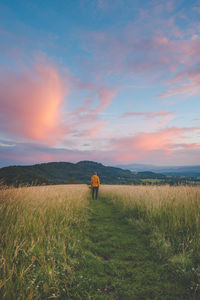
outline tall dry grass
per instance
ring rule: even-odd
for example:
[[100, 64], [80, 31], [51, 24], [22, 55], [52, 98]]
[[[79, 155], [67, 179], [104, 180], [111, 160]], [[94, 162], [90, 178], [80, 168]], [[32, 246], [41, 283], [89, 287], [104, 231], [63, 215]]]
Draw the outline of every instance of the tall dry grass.
[[163, 261], [164, 259], [169, 272], [175, 274], [175, 278], [180, 279], [193, 299], [200, 299], [200, 187], [184, 186], [179, 186], [175, 187], [169, 186], [101, 186], [101, 196], [111, 201], [122, 209], [126, 221], [135, 226], [141, 231], [141, 235], [145, 233], [149, 235], [149, 245], [152, 250], [157, 253], [157, 257]]
[[0, 291], [0, 297], [4, 299], [45, 299], [49, 297], [57, 297], [62, 293], [67, 295], [67, 291], [73, 276], [73, 269], [78, 263], [78, 258], [80, 254], [82, 233], [87, 223], [88, 193], [88, 187], [85, 185], [64, 185], [62, 186], [51, 186], [33, 187], [13, 188], [0, 190], [0, 237], [1, 241], [0, 254], [0, 282], [1, 286]]
[[169, 186], [116, 186], [101, 186], [101, 195], [121, 205], [128, 215], [138, 220], [143, 220], [148, 223], [155, 232], [160, 232], [169, 246], [173, 248], [175, 253], [183, 253], [187, 252], [190, 256], [194, 253], [200, 253], [200, 187], [182, 186], [175, 187]]

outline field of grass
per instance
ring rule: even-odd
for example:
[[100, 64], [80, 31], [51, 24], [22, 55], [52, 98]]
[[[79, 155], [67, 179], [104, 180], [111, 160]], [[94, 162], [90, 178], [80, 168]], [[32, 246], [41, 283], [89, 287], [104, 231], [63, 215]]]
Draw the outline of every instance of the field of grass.
[[125, 216], [129, 222], [137, 222], [138, 227], [151, 231], [151, 247], [155, 248], [160, 256], [165, 258], [175, 266], [177, 271], [184, 281], [184, 284], [188, 286], [195, 294], [199, 293], [200, 285], [200, 187], [184, 186], [173, 187], [169, 186], [116, 186], [104, 186], [101, 195], [120, 207], [124, 212]]
[[73, 271], [77, 264], [81, 245], [82, 233], [85, 229], [87, 223], [88, 189], [86, 185], [76, 185], [76, 189], [73, 185], [66, 186], [49, 186], [20, 188], [0, 190], [0, 229], [1, 227], [0, 268], [1, 279], [0, 299], [46, 299], [50, 297], [54, 298], [59, 295], [67, 293], [70, 283], [73, 277]]
[[29, 187], [4, 189], [0, 190], [0, 295], [0, 299], [123, 299], [127, 300], [156, 299], [162, 300], [177, 299], [199, 299], [200, 293], [200, 193], [199, 187], [139, 186], [128, 186], [104, 185], [100, 187], [99, 199], [93, 202], [87, 185], [61, 185], [55, 186]]

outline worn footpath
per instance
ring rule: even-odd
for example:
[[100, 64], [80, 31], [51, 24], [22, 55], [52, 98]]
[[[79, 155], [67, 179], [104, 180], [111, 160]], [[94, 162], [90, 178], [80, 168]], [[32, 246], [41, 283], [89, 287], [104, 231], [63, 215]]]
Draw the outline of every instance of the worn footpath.
[[91, 207], [89, 225], [87, 236], [84, 242], [83, 251], [80, 263], [76, 271], [76, 277], [71, 287], [70, 299], [126, 299], [147, 300], [149, 299], [166, 300], [175, 299], [173, 300], [189, 299], [185, 289], [177, 279], [175, 275], [169, 268], [165, 261], [158, 257], [155, 250], [151, 249], [149, 245], [149, 233], [139, 229], [136, 222], [129, 223], [124, 213], [107, 199], [99, 198], [100, 199], [91, 201]]

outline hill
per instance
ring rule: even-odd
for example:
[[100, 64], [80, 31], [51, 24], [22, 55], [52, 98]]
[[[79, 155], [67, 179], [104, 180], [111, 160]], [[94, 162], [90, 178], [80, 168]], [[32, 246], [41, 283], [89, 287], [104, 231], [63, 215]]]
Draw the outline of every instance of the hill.
[[44, 163], [27, 166], [12, 166], [0, 168], [0, 184], [4, 184], [9, 186], [32, 185], [64, 184], [68, 183], [69, 184], [78, 183], [89, 184], [91, 177], [94, 172], [97, 172], [100, 178], [102, 184], [159, 184], [157, 185], [166, 184], [174, 185], [185, 184], [199, 184], [199, 178], [178, 176], [180, 175], [171, 176], [171, 173], [162, 174], [157, 172], [147, 171], [134, 172], [126, 169], [122, 169], [118, 167], [104, 166], [103, 164], [91, 161], [81, 161], [77, 163], [63, 162], [56, 162]]
[[89, 183], [91, 178], [92, 174], [96, 171], [100, 177], [101, 183], [118, 184], [140, 184], [140, 179], [129, 170], [124, 170], [116, 167], [112, 167], [104, 166], [103, 164], [90, 161], [82, 161], [77, 163], [61, 162], [55, 162], [45, 163], [28, 166], [14, 166], [4, 167], [0, 169], [0, 181], [7, 185], [12, 185], [17, 186], [25, 184], [31, 185], [52, 184], [77, 183]]

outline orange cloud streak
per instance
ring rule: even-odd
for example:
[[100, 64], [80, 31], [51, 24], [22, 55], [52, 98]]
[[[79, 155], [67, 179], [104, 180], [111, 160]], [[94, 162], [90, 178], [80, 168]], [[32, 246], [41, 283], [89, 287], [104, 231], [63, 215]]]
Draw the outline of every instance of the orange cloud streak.
[[61, 118], [60, 110], [64, 97], [67, 92], [67, 89], [64, 90], [62, 79], [57, 69], [49, 64], [45, 63], [35, 65], [33, 72], [25, 70], [23, 73], [18, 74], [11, 72], [4, 74], [4, 79], [0, 81], [0, 97], [1, 111], [0, 113], [3, 121], [1, 127], [9, 134], [37, 141], [41, 141], [51, 143], [62, 136], [63, 130], [60, 124]]

